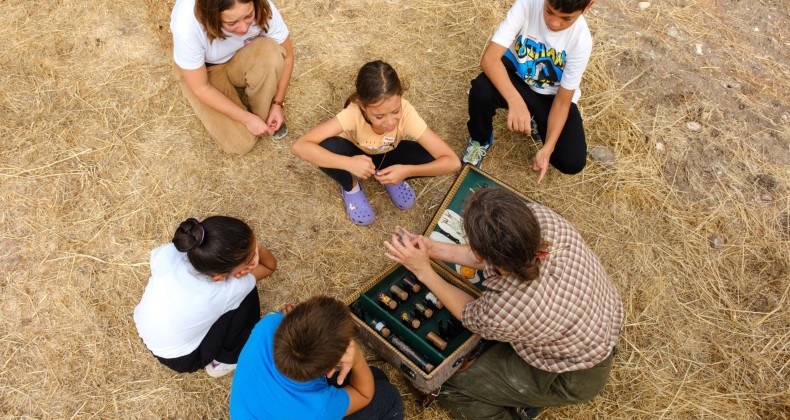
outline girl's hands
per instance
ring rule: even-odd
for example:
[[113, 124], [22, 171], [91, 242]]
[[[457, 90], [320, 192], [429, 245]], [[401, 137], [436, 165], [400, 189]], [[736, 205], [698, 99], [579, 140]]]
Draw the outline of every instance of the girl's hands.
[[408, 172], [408, 168], [404, 165], [393, 165], [378, 171], [374, 174], [375, 179], [383, 185], [397, 185], [409, 176]]
[[429, 256], [427, 250], [429, 246], [429, 239], [422, 236], [413, 235], [413, 240], [400, 240], [401, 236], [393, 233], [392, 242], [385, 241], [384, 245], [388, 249], [384, 256], [404, 266], [420, 279], [422, 274], [431, 271]]
[[243, 123], [247, 129], [250, 133], [256, 136], [266, 136], [270, 135], [275, 131], [270, 129], [269, 125], [265, 122], [257, 115], [253, 113], [249, 113], [247, 119]]
[[284, 121], [284, 115], [282, 106], [277, 104], [272, 104], [270, 108], [268, 118], [267, 116], [266, 124], [271, 131], [271, 135], [275, 132], [280, 128]]
[[366, 155], [356, 155], [350, 157], [348, 161], [348, 165], [346, 169], [349, 172], [355, 177], [359, 179], [366, 179], [375, 173], [375, 167], [370, 157]]

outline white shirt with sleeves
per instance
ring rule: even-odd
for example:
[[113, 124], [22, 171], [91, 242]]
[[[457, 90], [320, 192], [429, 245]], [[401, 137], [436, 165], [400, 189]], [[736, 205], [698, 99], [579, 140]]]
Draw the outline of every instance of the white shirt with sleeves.
[[230, 60], [236, 52], [258, 36], [271, 38], [279, 44], [283, 43], [289, 35], [288, 29], [277, 8], [269, 1], [272, 14], [268, 22], [268, 32], [265, 32], [254, 22], [244, 36], [235, 35], [223, 29], [222, 33], [226, 35], [226, 39], [219, 39], [209, 42], [207, 32], [197, 19], [194, 12], [196, 0], [176, 0], [171, 16], [171, 31], [173, 35], [173, 48], [174, 60], [179, 67], [186, 70], [193, 70], [199, 68], [206, 63], [221, 64]]
[[157, 356], [170, 359], [190, 354], [197, 348], [212, 326], [223, 314], [238, 307], [245, 297], [255, 288], [256, 280], [252, 274], [220, 281], [214, 281], [208, 276], [198, 273], [189, 262], [186, 253], [180, 253], [172, 243], [155, 248], [151, 253], [151, 275], [140, 302], [134, 309], [134, 319], [139, 335], [149, 350]]
[[561, 31], [552, 31], [547, 27], [543, 16], [544, 0], [517, 0], [492, 38], [493, 42], [509, 49], [505, 55], [515, 66], [520, 77], [536, 92], [542, 94], [555, 95], [559, 86], [569, 90], [575, 90], [572, 101], [576, 103], [581, 95], [579, 87], [592, 50], [592, 38], [584, 16], [580, 16], [574, 24]]

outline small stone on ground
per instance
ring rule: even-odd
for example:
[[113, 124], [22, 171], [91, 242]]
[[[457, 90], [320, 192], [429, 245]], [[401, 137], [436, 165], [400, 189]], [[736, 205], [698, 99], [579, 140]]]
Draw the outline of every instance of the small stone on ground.
[[715, 234], [710, 236], [709, 237], [709, 245], [714, 249], [720, 249], [724, 247], [725, 242], [723, 238], [719, 235]]
[[613, 170], [616, 168], [617, 160], [616, 156], [605, 146], [596, 146], [591, 149], [588, 152], [592, 159], [607, 170]]

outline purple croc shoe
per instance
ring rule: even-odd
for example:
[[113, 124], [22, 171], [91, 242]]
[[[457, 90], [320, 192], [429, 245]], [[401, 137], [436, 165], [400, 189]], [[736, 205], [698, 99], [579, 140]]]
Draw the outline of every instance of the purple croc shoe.
[[372, 208], [367, 199], [363, 188], [360, 182], [357, 180], [360, 190], [355, 193], [348, 193], [341, 186], [341, 190], [347, 214], [351, 221], [356, 224], [362, 226], [366, 226], [372, 224], [375, 220], [375, 215]]
[[386, 190], [387, 190], [394, 204], [401, 210], [406, 210], [412, 207], [416, 200], [416, 195], [413, 189], [406, 181], [403, 181], [396, 185], [385, 185]]

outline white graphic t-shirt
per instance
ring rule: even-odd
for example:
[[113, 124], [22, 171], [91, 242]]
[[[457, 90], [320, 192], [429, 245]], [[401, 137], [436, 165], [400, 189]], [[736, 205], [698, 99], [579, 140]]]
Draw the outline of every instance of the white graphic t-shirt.
[[536, 93], [555, 95], [559, 86], [569, 90], [575, 90], [572, 101], [576, 103], [581, 95], [580, 86], [581, 79], [588, 62], [592, 48], [592, 38], [584, 16], [580, 16], [576, 22], [567, 29], [555, 32], [548, 28], [543, 17], [544, 0], [517, 0], [491, 40], [504, 47], [509, 48], [505, 55], [515, 66], [519, 75]]

